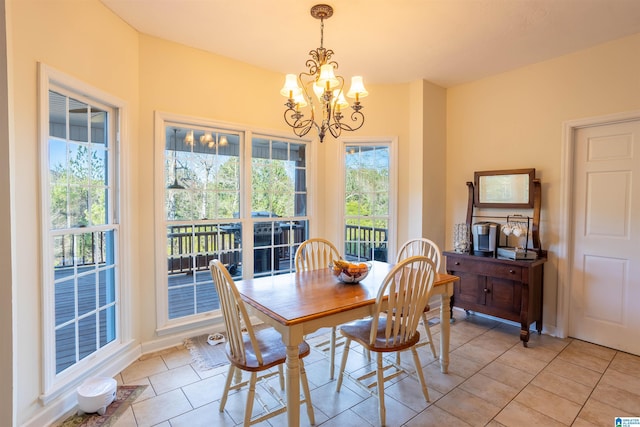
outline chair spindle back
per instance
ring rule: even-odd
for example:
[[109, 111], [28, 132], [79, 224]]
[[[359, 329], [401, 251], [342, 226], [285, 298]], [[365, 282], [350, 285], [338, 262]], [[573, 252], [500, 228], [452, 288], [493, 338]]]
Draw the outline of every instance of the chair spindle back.
[[[376, 341], [378, 325], [380, 316], [386, 316], [386, 323], [385, 338], [388, 344], [393, 346], [400, 345], [413, 338], [432, 289], [435, 277], [436, 267], [433, 261], [426, 256], [419, 255], [406, 258], [397, 263], [387, 275], [378, 292], [370, 339], [371, 346]], [[387, 297], [387, 305], [385, 308], [384, 301]]]
[[246, 363], [245, 345], [243, 341], [243, 325], [249, 335], [253, 349], [259, 364], [263, 363], [262, 355], [253, 331], [248, 313], [234, 282], [225, 266], [217, 259], [213, 259], [210, 264], [210, 269], [215, 287], [219, 297], [227, 334], [228, 343], [232, 357], [242, 364]]
[[311, 271], [326, 268], [333, 260], [341, 258], [339, 252], [333, 243], [325, 239], [319, 238], [314, 238], [304, 241], [298, 248], [295, 255], [295, 268], [297, 272], [306, 271]]
[[411, 256], [420, 255], [426, 256], [434, 262], [436, 268], [436, 272], [440, 271], [441, 260], [442, 256], [439, 248], [436, 243], [426, 238], [417, 238], [405, 242], [400, 249], [396, 258], [396, 263], [403, 259]]

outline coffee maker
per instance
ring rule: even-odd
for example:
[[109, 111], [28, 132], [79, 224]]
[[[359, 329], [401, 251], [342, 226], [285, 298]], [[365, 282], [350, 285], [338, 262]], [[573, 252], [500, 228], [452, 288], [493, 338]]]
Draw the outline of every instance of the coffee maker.
[[473, 252], [475, 256], [495, 257], [498, 244], [500, 225], [499, 223], [484, 221], [486, 222], [478, 222], [474, 224], [472, 228], [473, 240]]

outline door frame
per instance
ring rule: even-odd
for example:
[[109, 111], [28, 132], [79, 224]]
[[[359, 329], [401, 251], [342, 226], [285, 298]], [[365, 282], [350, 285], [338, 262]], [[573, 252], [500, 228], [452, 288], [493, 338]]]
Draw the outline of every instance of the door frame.
[[576, 130], [583, 128], [640, 120], [640, 110], [632, 111], [573, 120], [563, 122], [563, 134], [561, 158], [560, 197], [560, 219], [558, 253], [558, 296], [556, 336], [566, 338], [569, 332], [569, 316], [571, 289], [571, 274], [573, 266], [573, 237], [571, 229], [573, 214], [573, 187], [575, 144]]

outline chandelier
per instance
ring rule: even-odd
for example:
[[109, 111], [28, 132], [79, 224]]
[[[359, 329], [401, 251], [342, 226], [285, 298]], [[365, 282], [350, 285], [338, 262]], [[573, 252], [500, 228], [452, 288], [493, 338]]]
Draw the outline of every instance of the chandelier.
[[[317, 129], [321, 143], [328, 131], [334, 138], [338, 138], [343, 131], [355, 131], [362, 127], [364, 120], [360, 99], [368, 95], [361, 76], [352, 76], [351, 87], [345, 96], [355, 99], [350, 116], [351, 123], [344, 123], [345, 117], [341, 111], [350, 106], [345, 98], [343, 77], [334, 73], [334, 69], [338, 69], [338, 63], [330, 60], [334, 52], [323, 47], [324, 20], [333, 15], [333, 8], [325, 3], [311, 7], [311, 16], [321, 21], [320, 30], [320, 47], [309, 52], [311, 58], [306, 61], [307, 72], [301, 72], [298, 76], [287, 73], [284, 86], [279, 93], [288, 98], [284, 115], [285, 122], [293, 129], [294, 134], [300, 137], [305, 135], [313, 128]], [[308, 106], [310, 117], [306, 119], [303, 111]], [[316, 121], [316, 113], [319, 117]]]

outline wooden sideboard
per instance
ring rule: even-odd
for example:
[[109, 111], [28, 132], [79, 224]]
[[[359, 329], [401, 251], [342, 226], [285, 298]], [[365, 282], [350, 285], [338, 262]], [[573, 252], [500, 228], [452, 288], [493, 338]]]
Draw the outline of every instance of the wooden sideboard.
[[454, 294], [452, 298], [451, 305], [471, 311], [482, 313], [520, 323], [521, 327], [520, 338], [526, 348], [530, 334], [529, 330], [532, 323], [536, 321], [536, 329], [539, 334], [542, 330], [543, 276], [543, 268], [547, 257], [540, 257], [534, 261], [512, 260], [480, 256], [446, 251], [442, 254], [446, 256], [446, 268], [447, 272], [460, 278], [454, 285]]

